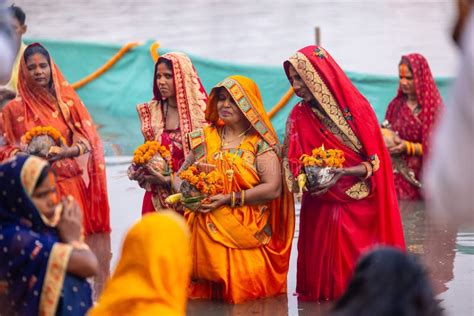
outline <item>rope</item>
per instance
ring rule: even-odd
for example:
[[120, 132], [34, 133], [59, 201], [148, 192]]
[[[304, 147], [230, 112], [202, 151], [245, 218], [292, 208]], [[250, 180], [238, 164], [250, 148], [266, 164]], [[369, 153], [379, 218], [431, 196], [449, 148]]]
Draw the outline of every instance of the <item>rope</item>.
[[280, 100], [268, 113], [269, 118], [273, 118], [289, 101], [293, 95], [294, 93], [294, 91], [292, 87], [290, 87], [288, 91], [282, 97]]
[[154, 62], [155, 63], [156, 63], [159, 57], [158, 48], [160, 47], [160, 43], [157, 41], [155, 41], [155, 42], [151, 44], [149, 49], [150, 51], [151, 56]]
[[89, 83], [94, 80], [100, 76], [112, 67], [117, 61], [123, 57], [123, 55], [131, 49], [140, 44], [137, 42], [133, 42], [125, 44], [113, 57], [112, 57], [103, 65], [98, 69], [91, 74], [80, 80], [76, 82], [71, 85], [74, 89], [78, 89]]

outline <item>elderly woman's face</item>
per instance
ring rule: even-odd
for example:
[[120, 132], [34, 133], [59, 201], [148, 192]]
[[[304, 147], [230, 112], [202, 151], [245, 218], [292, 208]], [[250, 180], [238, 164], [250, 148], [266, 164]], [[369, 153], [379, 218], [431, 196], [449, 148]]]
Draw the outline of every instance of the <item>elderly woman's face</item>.
[[37, 53], [32, 55], [27, 59], [26, 63], [30, 79], [40, 86], [46, 88], [48, 87], [51, 79], [51, 68], [49, 63], [46, 57], [39, 53]]
[[403, 93], [407, 95], [413, 95], [416, 93], [415, 90], [414, 80], [412, 72], [408, 66], [404, 63], [403, 63], [399, 65], [399, 69], [400, 87]]
[[289, 80], [294, 90], [296, 95], [305, 101], [308, 102], [312, 101], [314, 98], [313, 94], [311, 92], [299, 74], [294, 67], [290, 63], [288, 71]]
[[242, 120], [246, 120], [246, 118], [240, 109], [236, 104], [229, 92], [224, 88], [220, 88], [217, 93], [217, 107], [219, 118], [223, 120], [227, 124], [231, 124], [229, 125], [235, 124]]

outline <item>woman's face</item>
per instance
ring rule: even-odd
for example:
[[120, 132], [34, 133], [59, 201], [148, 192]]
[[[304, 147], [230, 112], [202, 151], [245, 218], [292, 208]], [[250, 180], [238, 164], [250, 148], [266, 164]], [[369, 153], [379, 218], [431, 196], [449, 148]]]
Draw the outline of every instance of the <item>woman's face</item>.
[[32, 55], [27, 59], [26, 63], [30, 79], [40, 86], [46, 88], [48, 87], [51, 79], [51, 68], [49, 63], [46, 57], [39, 53], [37, 53]]
[[58, 203], [59, 203], [59, 199], [56, 190], [56, 183], [54, 175], [52, 172], [49, 172], [47, 177], [45, 177], [41, 183], [37, 186], [32, 195], [32, 199], [33, 203], [40, 213], [44, 215], [46, 218], [51, 219], [55, 216], [55, 209]]
[[242, 120], [246, 120], [246, 118], [238, 106], [237, 106], [229, 92], [224, 88], [220, 88], [217, 93], [217, 107], [219, 118], [223, 120], [226, 125], [230, 125], [238, 123]]
[[399, 65], [399, 69], [400, 87], [402, 91], [405, 95], [414, 95], [415, 93], [415, 87], [412, 73], [408, 66], [409, 65], [407, 65], [403, 63]]
[[167, 99], [175, 97], [175, 89], [172, 69], [168, 68], [168, 66], [164, 63], [159, 63], [157, 69], [156, 80], [156, 84], [161, 95], [162, 99]]
[[290, 63], [288, 71], [289, 77], [290, 82], [294, 90], [296, 95], [304, 100], [304, 101], [309, 102], [313, 100], [314, 100], [314, 96], [306, 85], [303, 80], [293, 66]]

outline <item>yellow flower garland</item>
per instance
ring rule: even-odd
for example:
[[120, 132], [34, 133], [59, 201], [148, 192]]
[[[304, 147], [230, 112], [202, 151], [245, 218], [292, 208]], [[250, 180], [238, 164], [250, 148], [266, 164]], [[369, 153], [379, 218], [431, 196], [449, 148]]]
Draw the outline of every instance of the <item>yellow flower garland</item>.
[[341, 168], [345, 160], [344, 154], [341, 150], [333, 149], [325, 150], [323, 145], [312, 150], [311, 156], [304, 153], [300, 158], [300, 160], [304, 166], [332, 167], [337, 168]]
[[224, 184], [223, 179], [223, 175], [216, 170], [214, 170], [206, 174], [205, 172], [200, 172], [196, 166], [191, 166], [180, 173], [179, 176], [181, 179], [188, 182], [202, 193], [209, 196], [212, 196], [223, 192]]
[[28, 145], [34, 137], [42, 135], [47, 135], [51, 137], [55, 141], [57, 145], [66, 144], [66, 140], [65, 139], [57, 129], [51, 126], [36, 126], [31, 129], [27, 132], [21, 137], [21, 142], [22, 142]]
[[170, 169], [172, 169], [172, 163], [171, 154], [169, 150], [165, 146], [161, 145], [158, 141], [147, 141], [138, 147], [134, 152], [133, 162], [138, 165], [143, 165], [149, 162], [152, 157], [158, 153], [160, 154], [162, 158], [166, 161]]

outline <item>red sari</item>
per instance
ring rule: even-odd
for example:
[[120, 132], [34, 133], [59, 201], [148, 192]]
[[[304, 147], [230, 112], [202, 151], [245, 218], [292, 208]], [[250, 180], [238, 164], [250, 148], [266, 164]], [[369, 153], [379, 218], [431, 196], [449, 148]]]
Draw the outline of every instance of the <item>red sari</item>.
[[[178, 109], [180, 124], [176, 130], [166, 130], [166, 113], [165, 106], [156, 83], [157, 64], [155, 68], [153, 86], [154, 98], [150, 102], [137, 105], [137, 110], [141, 123], [142, 133], [145, 141], [157, 140], [162, 144], [168, 147], [171, 153], [173, 162], [173, 172], [178, 171], [184, 161], [185, 156], [190, 152], [189, 144], [183, 136], [194, 130], [205, 127], [205, 116], [204, 112], [206, 107], [207, 95], [202, 85], [197, 73], [190, 60], [185, 54], [173, 52], [161, 56], [171, 61], [173, 65], [173, 75], [176, 94], [176, 101]], [[168, 188], [152, 185], [145, 193], [142, 208], [142, 215], [169, 207], [164, 201], [166, 197], [172, 194]]]
[[[397, 96], [391, 101], [387, 109], [385, 118], [390, 125], [390, 129], [398, 133], [401, 139], [416, 143], [422, 143], [424, 156], [416, 156], [405, 154], [398, 158], [403, 160], [405, 164], [414, 174], [416, 179], [421, 179], [421, 171], [423, 166], [423, 162], [431, 147], [430, 142], [431, 136], [437, 119], [440, 112], [444, 107], [440, 94], [430, 70], [428, 63], [422, 55], [418, 54], [412, 54], [401, 57], [408, 61], [412, 70], [417, 100], [421, 108], [421, 112], [417, 116], [412, 112], [408, 106], [406, 101], [406, 97], [399, 87]], [[394, 177], [397, 194], [400, 199], [413, 200], [421, 199], [420, 189], [411, 183], [400, 173], [395, 173]]]
[[51, 58], [50, 60], [51, 70], [52, 90], [40, 87], [31, 81], [24, 58], [21, 58], [20, 64], [18, 90], [18, 96], [2, 109], [4, 137], [9, 148], [20, 146], [20, 141], [25, 132], [36, 126], [52, 126], [58, 130], [66, 140], [68, 146], [79, 144], [89, 152], [79, 157], [63, 159], [52, 164], [56, 174], [58, 191], [61, 196], [72, 195], [83, 209], [85, 234], [104, 232], [110, 232], [109, 208], [107, 192], [104, 155], [101, 141], [91, 118], [86, 108], [74, 90], [65, 79]]
[[405, 248], [400, 216], [393, 183], [390, 158], [383, 141], [375, 114], [367, 101], [357, 90], [329, 54], [322, 47], [309, 46], [299, 51], [284, 64], [287, 75], [289, 64], [293, 65], [315, 98], [327, 114], [320, 113], [308, 103], [302, 102], [296, 105], [288, 117], [284, 151], [285, 157], [284, 164], [289, 182], [289, 186], [295, 188], [295, 178], [300, 173], [301, 167], [299, 160], [302, 154], [310, 154], [311, 150], [322, 145], [327, 149], [332, 148], [343, 150], [346, 160], [343, 167], [357, 166], [364, 160], [372, 164], [374, 173], [369, 179], [363, 180], [353, 177], [343, 177], [326, 193], [320, 196], [314, 196], [304, 192], [300, 214], [300, 224], [298, 245], [297, 282], [296, 292], [302, 300], [330, 300], [337, 299], [345, 289], [356, 262], [361, 254], [377, 245], [382, 244]]

